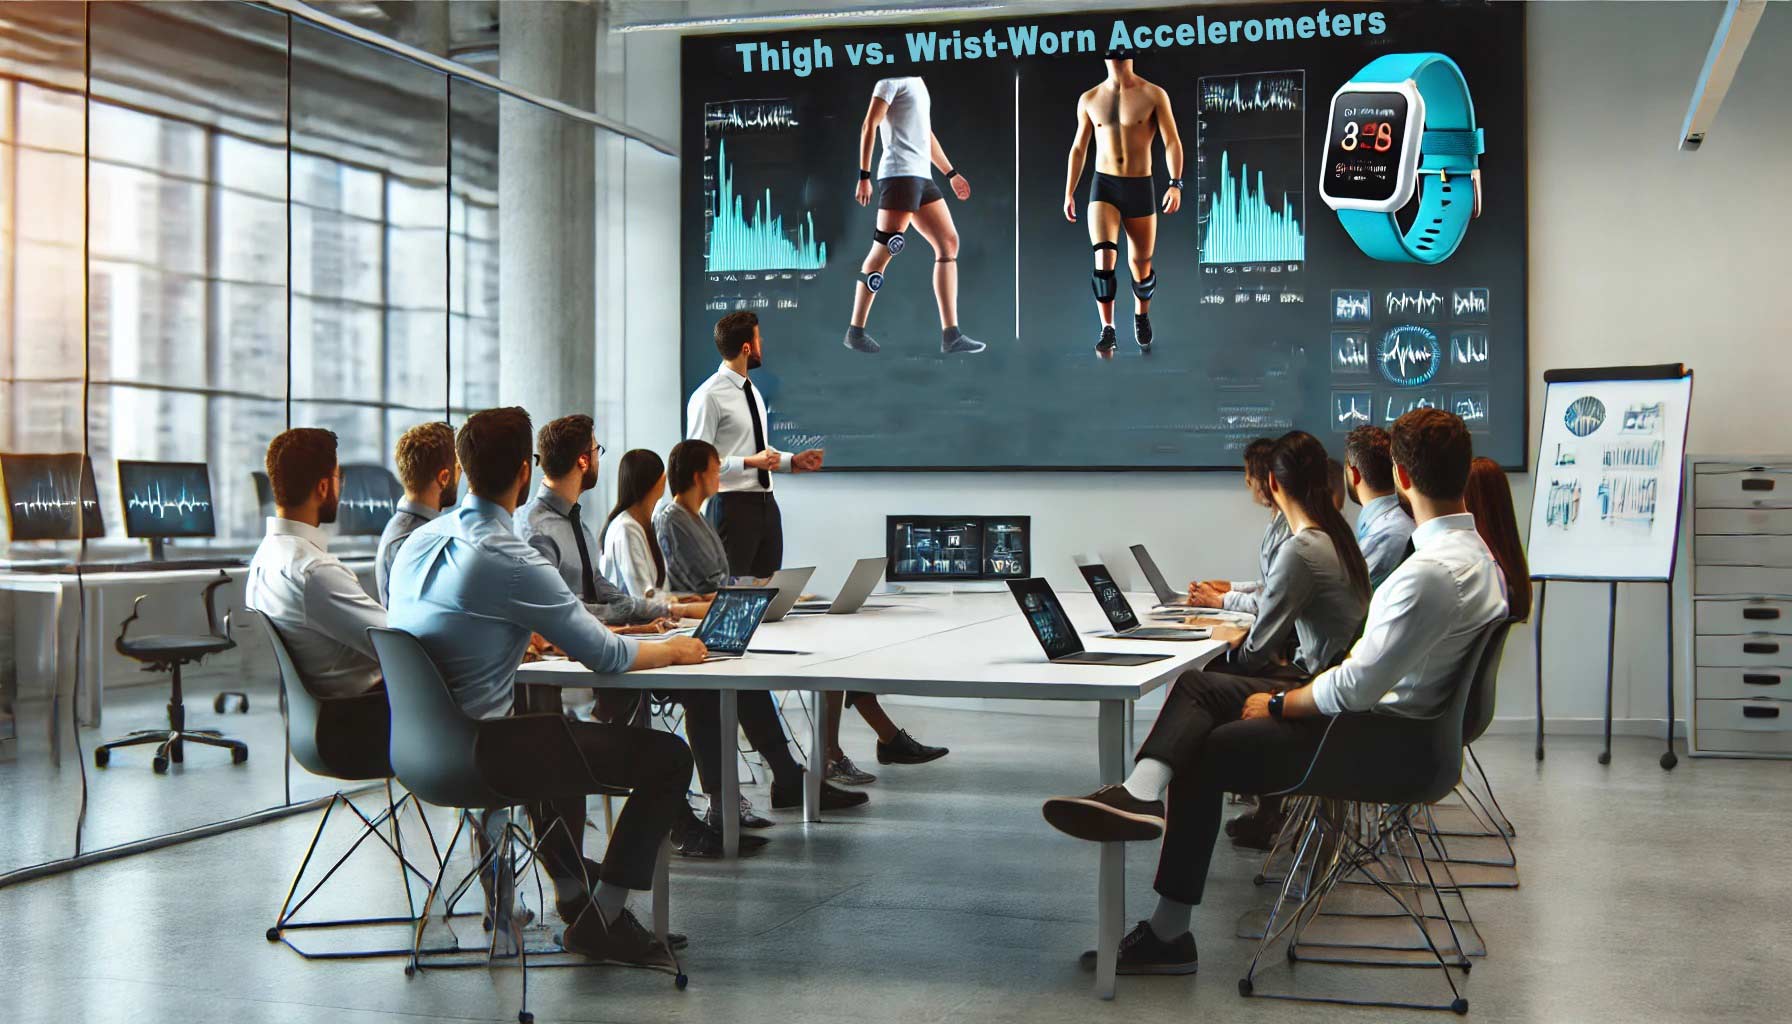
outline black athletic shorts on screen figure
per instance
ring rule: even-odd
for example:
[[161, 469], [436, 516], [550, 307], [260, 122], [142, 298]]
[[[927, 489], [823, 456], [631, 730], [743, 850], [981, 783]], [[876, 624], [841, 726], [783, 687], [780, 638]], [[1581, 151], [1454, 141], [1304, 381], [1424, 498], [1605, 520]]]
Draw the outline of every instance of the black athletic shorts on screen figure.
[[894, 176], [879, 179], [879, 209], [913, 212], [930, 203], [943, 200], [943, 194], [931, 177], [907, 176]]
[[1115, 206], [1124, 220], [1153, 216], [1158, 212], [1152, 176], [1124, 177], [1095, 172], [1089, 196], [1089, 203], [1103, 202]]

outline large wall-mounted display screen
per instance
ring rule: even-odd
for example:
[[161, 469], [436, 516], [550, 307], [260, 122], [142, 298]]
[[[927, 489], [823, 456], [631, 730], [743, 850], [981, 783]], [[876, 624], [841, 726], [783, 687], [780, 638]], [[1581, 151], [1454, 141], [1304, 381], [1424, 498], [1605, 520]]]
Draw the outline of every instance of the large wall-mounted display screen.
[[[688, 37], [683, 41], [682, 385], [687, 396], [717, 368], [713, 323], [734, 309], [758, 313], [766, 351], [752, 378], [770, 413], [771, 443], [787, 450], [824, 447], [828, 469], [1233, 469], [1250, 439], [1301, 427], [1338, 448], [1348, 430], [1428, 405], [1456, 410], [1476, 433], [1476, 451], [1518, 468], [1527, 459], [1524, 15], [1522, 5], [1289, 5], [1190, 8]], [[1480, 161], [1484, 210], [1450, 258], [1433, 265], [1377, 261], [1362, 253], [1321, 198], [1334, 93], [1374, 58], [1425, 51], [1453, 57], [1467, 81], [1486, 146]], [[1368, 128], [1367, 147], [1396, 175], [1413, 109]], [[1130, 46], [1132, 75], [1113, 74], [1104, 53]], [[1150, 346], [1141, 347], [1135, 293], [1145, 296]], [[1393, 186], [1364, 180], [1351, 187], [1379, 198]], [[1110, 339], [1097, 297], [1112, 296]]]

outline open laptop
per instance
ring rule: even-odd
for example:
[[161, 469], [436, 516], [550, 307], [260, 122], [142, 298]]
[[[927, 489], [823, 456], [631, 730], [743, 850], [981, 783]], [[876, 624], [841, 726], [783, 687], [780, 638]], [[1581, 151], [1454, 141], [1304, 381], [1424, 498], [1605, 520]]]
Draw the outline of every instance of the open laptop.
[[1186, 593], [1181, 593], [1172, 589], [1143, 544], [1134, 544], [1129, 548], [1154, 592], [1159, 603], [1157, 608], [1186, 608], [1190, 606]]
[[1080, 565], [1079, 569], [1108, 619], [1114, 627], [1114, 631], [1098, 635], [1109, 638], [1147, 640], [1178, 641], [1205, 640], [1211, 635], [1207, 628], [1156, 626], [1148, 627], [1142, 625], [1116, 582], [1103, 563], [1090, 565]]
[[778, 591], [770, 587], [747, 587], [743, 588], [723, 588], [716, 593], [708, 613], [692, 635], [708, 648], [707, 661], [738, 659], [746, 653], [748, 643], [761, 622]]
[[887, 560], [883, 555], [858, 559], [833, 600], [819, 599], [797, 602], [792, 611], [799, 614], [849, 614], [859, 610], [882, 577]]
[[797, 567], [779, 570], [773, 574], [765, 585], [777, 590], [777, 594], [765, 613], [764, 622], [776, 622], [782, 620], [798, 602], [814, 571], [814, 567]]
[[1058, 598], [1044, 578], [1030, 578], [1022, 580], [1009, 580], [1008, 585], [1049, 661], [1055, 664], [1138, 666], [1166, 659], [1168, 655], [1085, 651], [1079, 636], [1066, 615]]

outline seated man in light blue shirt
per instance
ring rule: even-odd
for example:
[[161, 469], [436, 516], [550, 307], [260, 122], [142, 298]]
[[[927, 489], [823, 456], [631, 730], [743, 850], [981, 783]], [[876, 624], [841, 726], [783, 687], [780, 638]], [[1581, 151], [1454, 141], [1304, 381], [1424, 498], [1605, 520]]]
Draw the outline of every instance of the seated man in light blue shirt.
[[436, 421], [413, 426], [401, 436], [395, 446], [394, 461], [405, 493], [380, 535], [375, 562], [376, 588], [381, 605], [389, 604], [389, 583], [391, 567], [405, 540], [416, 530], [456, 503], [459, 473], [452, 428], [446, 422]]
[[[416, 636], [442, 674], [455, 700], [471, 717], [492, 718], [511, 714], [515, 700], [515, 673], [533, 634], [539, 634], [593, 671], [606, 674], [701, 662], [707, 653], [701, 642], [684, 636], [647, 644], [614, 634], [590, 614], [553, 565], [513, 533], [513, 512], [530, 485], [532, 430], [526, 411], [512, 407], [477, 412], [460, 429], [456, 446], [470, 492], [460, 505], [412, 533], [392, 569], [390, 625]], [[650, 889], [658, 851], [673, 824], [689, 813], [684, 796], [693, 765], [689, 748], [673, 733], [557, 719], [543, 721], [543, 727], [570, 729], [594, 785], [628, 788], [631, 792], [595, 874], [601, 881], [593, 894], [585, 886], [592, 872], [580, 854], [586, 814], [584, 796], [530, 808], [543, 862], [555, 886], [558, 912], [568, 925], [562, 944], [569, 950], [611, 962], [664, 966], [671, 955], [625, 908], [628, 891]]]
[[[1473, 452], [1467, 427], [1452, 412], [1421, 408], [1399, 418], [1390, 435], [1396, 490], [1409, 501], [1419, 525], [1412, 536], [1417, 551], [1396, 569], [1371, 598], [1363, 633], [1341, 665], [1322, 671], [1303, 687], [1192, 670], [1177, 679], [1128, 779], [1083, 797], [1051, 799], [1043, 810], [1049, 823], [1075, 838], [1100, 842], [1164, 839], [1154, 886], [1159, 896], [1157, 910], [1120, 943], [1118, 971], [1124, 974], [1193, 974], [1198, 956], [1190, 927], [1194, 905], [1201, 902], [1227, 791], [1264, 795], [1298, 788], [1325, 737], [1330, 719], [1346, 711], [1416, 718], [1436, 716], [1477, 666], [1468, 663], [1490, 628], [1508, 615], [1502, 574], [1463, 501]], [[1404, 752], [1392, 745], [1381, 754], [1397, 762]]]
[[1351, 498], [1362, 507], [1355, 529], [1357, 540], [1369, 569], [1372, 585], [1379, 587], [1407, 556], [1415, 524], [1412, 517], [1403, 507], [1395, 490], [1389, 436], [1386, 430], [1374, 425], [1364, 425], [1353, 429], [1347, 437], [1345, 462], [1346, 482]]

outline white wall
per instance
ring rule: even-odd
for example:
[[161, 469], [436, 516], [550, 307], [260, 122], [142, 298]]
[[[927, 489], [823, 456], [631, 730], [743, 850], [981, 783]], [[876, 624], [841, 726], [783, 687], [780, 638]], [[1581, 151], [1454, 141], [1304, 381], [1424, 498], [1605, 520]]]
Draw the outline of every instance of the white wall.
[[[1792, 85], [1792, 5], [1770, 4], [1712, 132], [1699, 153], [1678, 153], [1675, 138], [1723, 5], [1714, 3], [1552, 3], [1530, 5], [1528, 33], [1531, 415], [1541, 417], [1542, 372], [1557, 367], [1685, 361], [1697, 372], [1690, 450], [1756, 452], [1792, 449], [1792, 431], [1768, 384], [1788, 379], [1777, 351], [1786, 335], [1784, 241], [1792, 235], [1792, 117], [1783, 105]], [[818, 588], [829, 588], [852, 558], [880, 551], [886, 512], [1024, 512], [1033, 515], [1036, 569], [1062, 588], [1080, 587], [1073, 560], [1099, 556], [1118, 572], [1137, 575], [1126, 546], [1143, 541], [1172, 576], [1235, 576], [1252, 572], [1261, 520], [1233, 474], [824, 474], [780, 483], [790, 564], [818, 564]], [[630, 205], [635, 228], [632, 256], [652, 255], [630, 277], [627, 444], [665, 450], [679, 438], [677, 229], [677, 183], [655, 166], [630, 177]], [[1602, 585], [1555, 584], [1549, 593], [1545, 706], [1557, 729], [1592, 728], [1602, 709], [1606, 591]], [[1663, 587], [1634, 586], [1621, 595], [1615, 712], [1621, 727], [1648, 728], [1663, 717]], [[628, 35], [629, 122], [677, 139], [678, 42], [669, 32]], [[1515, 729], [1534, 712], [1531, 632], [1514, 632], [1501, 678], [1499, 713]], [[1512, 478], [1523, 521], [1531, 496], [1530, 474]], [[767, 0], [766, 10], [790, 10], [794, 4]]]

